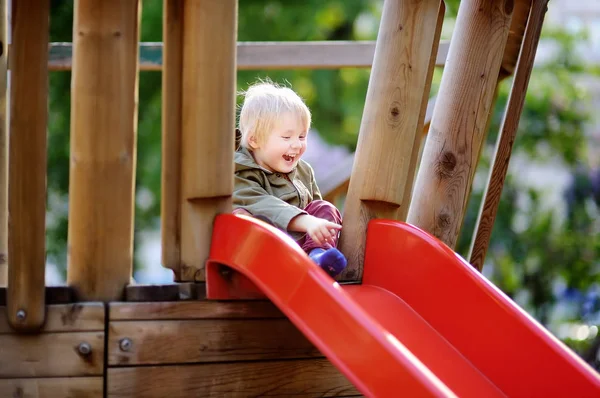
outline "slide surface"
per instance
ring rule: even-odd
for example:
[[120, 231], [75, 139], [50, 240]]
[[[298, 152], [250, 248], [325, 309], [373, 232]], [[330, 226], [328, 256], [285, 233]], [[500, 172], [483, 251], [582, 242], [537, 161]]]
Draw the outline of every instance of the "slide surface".
[[[430, 235], [405, 223], [376, 219], [369, 224], [362, 284], [341, 286], [318, 268], [286, 234], [252, 218], [227, 214], [218, 216], [215, 221], [210, 258], [207, 264], [207, 296], [213, 299], [232, 299], [242, 292], [245, 296], [268, 297], [347, 378], [365, 395], [371, 397], [403, 396], [518, 397], [600, 396], [600, 378], [597, 373], [449, 248]], [[222, 263], [242, 274], [242, 278], [223, 277]]]

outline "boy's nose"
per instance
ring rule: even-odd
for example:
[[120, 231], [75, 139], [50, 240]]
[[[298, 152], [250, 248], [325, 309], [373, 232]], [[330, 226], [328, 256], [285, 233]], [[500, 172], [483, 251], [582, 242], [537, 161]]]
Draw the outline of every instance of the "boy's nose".
[[293, 141], [292, 143], [292, 147], [295, 148], [299, 148], [301, 147], [301, 143], [298, 141]]

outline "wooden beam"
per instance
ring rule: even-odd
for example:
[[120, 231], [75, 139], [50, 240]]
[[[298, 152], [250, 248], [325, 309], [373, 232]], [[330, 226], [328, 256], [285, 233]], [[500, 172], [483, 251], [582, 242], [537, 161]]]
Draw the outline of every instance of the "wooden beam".
[[[227, 320], [219, 319], [197, 320], [131, 321], [110, 322], [107, 346], [108, 366], [157, 365], [214, 362], [312, 358], [324, 357], [289, 320], [283, 319], [250, 319]], [[128, 345], [124, 348], [124, 340]]]
[[217, 214], [230, 212], [232, 208], [233, 178], [234, 164], [233, 159], [235, 111], [236, 69], [237, 0], [208, 1], [186, 0], [184, 4], [184, 24], [182, 115], [181, 166], [182, 174], [181, 197], [181, 262], [174, 267], [175, 279], [179, 281], [203, 281], [205, 277], [204, 267], [209, 253], [214, 218]]
[[161, 188], [161, 247], [162, 265], [167, 268], [178, 269], [181, 261], [181, 239], [180, 234], [181, 222], [181, 167], [182, 111], [182, 87], [183, 47], [183, 12], [184, 0], [164, 0], [163, 8], [164, 67], [162, 81], [162, 151]]
[[338, 397], [361, 396], [354, 386], [326, 359], [304, 359], [300, 360], [243, 362], [178, 366], [156, 366], [108, 368], [107, 375], [107, 397], [133, 397], [158, 398], [179, 396], [184, 395], [210, 398], [229, 397], [233, 398], [267, 396], [328, 397]]
[[526, 28], [523, 41], [517, 63], [517, 67], [500, 132], [497, 139], [496, 148], [491, 170], [486, 187], [469, 253], [469, 262], [477, 269], [481, 271], [483, 267], [492, 232], [511, 155], [518, 127], [533, 66], [547, 7], [548, 0], [533, 1]]
[[409, 203], [405, 201], [409, 196], [418, 153], [413, 147], [420, 144], [433, 68], [445, 6], [441, 0], [429, 0], [410, 5], [406, 2], [390, 1], [385, 2], [377, 41], [377, 46], [368, 88], [349, 189], [344, 208], [344, 219], [340, 242], [340, 247], [348, 259], [348, 267], [339, 278], [345, 280], [361, 280], [367, 224], [371, 219], [380, 218], [403, 220], [408, 210]]
[[513, 8], [513, 0], [463, 0], [460, 4], [446, 67], [443, 74], [438, 96], [415, 185], [415, 192], [419, 193], [413, 197], [407, 218], [408, 222], [436, 236], [450, 247], [454, 248], [462, 224], [481, 147], [485, 137], [485, 131], [507, 39]]
[[74, 37], [75, 52], [71, 99], [71, 148], [68, 239], [69, 251], [67, 283], [76, 288], [81, 300], [118, 300], [122, 298], [124, 288], [129, 282], [132, 275], [137, 121], [139, 20], [141, 4], [139, 0], [110, 0], [95, 2], [77, 0], [75, 4]]
[[103, 374], [104, 354], [104, 330], [92, 332], [58, 333], [26, 334], [0, 334], [0, 344], [2, 354], [0, 358], [0, 378], [49, 377], [90, 376], [99, 376]]
[[9, 321], [12, 327], [20, 331], [34, 331], [43, 324], [45, 316], [45, 269], [46, 165], [48, 101], [47, 93], [48, 79], [47, 67], [49, 28], [49, 1], [25, 0], [12, 3], [12, 36], [13, 50], [10, 56], [11, 72], [9, 163], [9, 197], [8, 256], [9, 260], [7, 305]]
[[[46, 321], [43, 326], [39, 331], [41, 333], [47, 333], [54, 332], [58, 333], [75, 332], [104, 331], [105, 309], [103, 303], [81, 303], [76, 304], [48, 305], [47, 310]], [[6, 307], [0, 307], [0, 334], [5, 334], [13, 332], [9, 325], [3, 317], [6, 315]]]
[[[308, 42], [237, 42], [237, 70], [276, 69], [335, 69], [347, 67], [371, 68], [375, 51], [375, 41], [310, 41]], [[166, 63], [167, 56], [165, 48], [168, 40], [163, 37], [164, 43], [156, 42], [140, 42], [139, 66], [141, 71], [161, 71]], [[49, 71], [67, 71], [72, 69], [72, 43], [52, 42], [49, 49]], [[436, 57], [435, 66], [444, 67], [449, 47], [449, 41], [441, 41]], [[178, 0], [172, 3], [177, 4]]]
[[103, 377], [57, 377], [55, 378], [36, 378], [6, 379], [0, 380], [0, 396], [5, 397], [32, 398], [61, 397], [94, 398], [103, 398]]
[[7, 40], [8, 36], [8, 4], [7, 0], [0, 0], [0, 287], [7, 285], [8, 271], [8, 177], [8, 154], [9, 154], [7, 106], [7, 94], [8, 44]]
[[109, 321], [158, 320], [186, 320], [209, 319], [270, 319], [285, 318], [282, 312], [269, 301], [225, 301], [219, 302], [211, 300], [203, 300], [199, 301], [165, 302], [125, 303], [110, 303]]

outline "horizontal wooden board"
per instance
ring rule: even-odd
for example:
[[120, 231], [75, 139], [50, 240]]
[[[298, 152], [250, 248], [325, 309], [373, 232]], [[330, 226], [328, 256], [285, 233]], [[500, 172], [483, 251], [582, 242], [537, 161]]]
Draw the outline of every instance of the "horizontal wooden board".
[[[46, 307], [46, 320], [41, 332], [67, 332], [90, 331], [104, 331], [105, 308], [103, 303], [86, 303], [64, 304], [50, 305]], [[0, 334], [11, 333], [15, 333], [10, 327], [7, 320], [6, 307], [0, 307]]]
[[107, 396], [112, 398], [137, 397], [153, 398], [174, 397], [263, 397], [324, 397], [361, 396], [354, 386], [328, 361], [324, 359], [274, 361], [260, 362], [174, 366], [108, 368]]
[[[47, 333], [35, 335], [0, 334], [0, 378], [56, 377], [69, 376], [91, 376], [102, 375], [104, 360], [104, 332], [77, 332], [73, 333]], [[92, 351], [86, 356], [80, 354], [78, 348], [81, 343], [88, 343]]]
[[122, 320], [152, 320], [215, 319], [283, 318], [284, 316], [276, 306], [268, 301], [215, 301], [204, 300], [200, 301], [159, 302], [137, 303], [130, 303], [118, 302], [109, 304], [109, 321]]
[[[208, 320], [111, 322], [109, 327], [108, 350], [108, 366], [174, 364], [208, 362], [318, 357], [324, 357], [288, 319], [266, 319], [264, 320]], [[126, 338], [130, 343], [129, 350], [121, 350], [120, 345]]]
[[[366, 68], [371, 67], [373, 61], [375, 49], [375, 41], [309, 41], [305, 42], [237, 42], [237, 66], [239, 70], [308, 68], [313, 69], [333, 69], [347, 67], [357, 67]], [[163, 54], [163, 43], [141, 42], [140, 47], [139, 65], [141, 71], [158, 71], [162, 70]], [[70, 70], [72, 66], [72, 43], [51, 43], [49, 53], [49, 71], [63, 71]], [[436, 66], [443, 66], [447, 57], [449, 46], [449, 41], [441, 41], [436, 59]]]
[[70, 377], [68, 378], [41, 378], [19, 379], [0, 379], [0, 397], [29, 398], [47, 398], [51, 397], [62, 398], [101, 398], [103, 395], [103, 377]]

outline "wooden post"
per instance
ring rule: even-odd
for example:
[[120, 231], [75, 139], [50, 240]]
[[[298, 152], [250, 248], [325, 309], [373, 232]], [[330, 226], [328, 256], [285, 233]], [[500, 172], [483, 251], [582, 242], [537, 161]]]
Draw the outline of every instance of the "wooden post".
[[183, 22], [183, 69], [181, 163], [182, 180], [181, 184], [181, 264], [175, 272], [176, 280], [189, 281], [202, 281], [206, 278], [204, 270], [210, 247], [214, 217], [218, 214], [231, 211], [233, 187], [233, 158], [235, 114], [237, 15], [237, 0], [185, 0], [184, 5]]
[[120, 0], [88, 1], [76, 0], [75, 7], [73, 39], [74, 50], [71, 102], [71, 154], [70, 177], [68, 283], [76, 288], [83, 300], [119, 300], [132, 275], [134, 198], [136, 154], [138, 67], [138, 53], [140, 5], [139, 0]]
[[7, 305], [9, 322], [14, 329], [22, 331], [36, 330], [43, 324], [45, 317], [45, 229], [46, 191], [46, 151], [47, 107], [49, 23], [49, 1], [21, 0], [12, 3], [12, 49], [10, 57], [11, 81], [9, 159], [9, 245], [8, 256], [9, 260]]
[[164, 267], [178, 270], [181, 259], [180, 225], [181, 207], [181, 143], [182, 87], [183, 37], [183, 10], [184, 0], [163, 0], [163, 34], [164, 50], [162, 80], [162, 163], [161, 176], [162, 180], [161, 195], [161, 221], [162, 263]]
[[504, 183], [517, 130], [534, 61], [547, 7], [548, 0], [542, 0], [533, 2], [526, 27], [525, 34], [510, 95], [500, 133], [497, 140], [495, 155], [479, 214], [469, 255], [469, 261], [478, 270], [482, 270], [499, 204]]
[[361, 279], [367, 225], [370, 219], [383, 218], [403, 220], [406, 216], [423, 127], [430, 86], [445, 7], [444, 3], [438, 0], [430, 0], [413, 3], [387, 0], [384, 5], [373, 64], [345, 208], [340, 247], [348, 259], [348, 268], [339, 278], [346, 280], [357, 280]]
[[410, 206], [407, 221], [435, 235], [450, 247], [454, 248], [463, 220], [469, 194], [481, 147], [485, 137], [485, 131], [507, 39], [514, 4], [512, 0], [462, 0], [460, 5], [449, 53], [423, 154], [422, 163], [417, 175], [413, 199]]
[[8, 144], [7, 93], [7, 80], [8, 26], [8, 0], [0, 0], [0, 287], [7, 286], [8, 270], [8, 196]]

